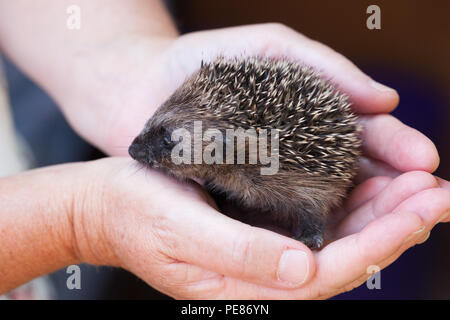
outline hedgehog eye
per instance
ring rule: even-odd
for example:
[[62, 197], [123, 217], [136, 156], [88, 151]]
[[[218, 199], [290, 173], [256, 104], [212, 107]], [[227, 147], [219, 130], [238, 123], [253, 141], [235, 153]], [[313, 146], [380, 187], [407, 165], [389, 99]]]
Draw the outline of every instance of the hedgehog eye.
[[171, 145], [172, 142], [169, 136], [165, 136], [163, 139], [163, 143], [166, 147], [167, 146]]

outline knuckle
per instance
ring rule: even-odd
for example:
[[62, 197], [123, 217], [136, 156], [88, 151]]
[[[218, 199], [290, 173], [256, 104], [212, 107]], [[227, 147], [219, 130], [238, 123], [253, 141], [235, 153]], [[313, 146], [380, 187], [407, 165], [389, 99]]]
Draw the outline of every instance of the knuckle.
[[176, 234], [173, 230], [171, 221], [167, 216], [163, 215], [155, 216], [151, 221], [151, 228], [153, 235], [156, 240], [161, 251], [165, 254], [172, 257], [179, 248], [181, 242], [177, 238]]
[[385, 187], [386, 186], [390, 183], [391, 183], [393, 179], [391, 177], [385, 176], [378, 176], [370, 178], [364, 183], [366, 183], [368, 188], [375, 190], [378, 190]]
[[249, 268], [252, 266], [253, 260], [253, 256], [254, 244], [255, 240], [253, 235], [247, 233], [243, 233], [240, 237], [234, 240], [232, 247], [232, 264], [238, 274], [236, 276], [245, 276], [248, 272]]
[[159, 285], [165, 288], [170, 295], [176, 298], [190, 299], [209, 298], [209, 299], [218, 297], [225, 291], [226, 285], [225, 277], [218, 274], [208, 275], [207, 272], [193, 270], [193, 266], [184, 263], [172, 262], [164, 265], [160, 271], [160, 276], [158, 280]]
[[437, 181], [433, 175], [427, 172], [423, 171], [412, 171], [404, 173], [401, 177], [403, 179], [413, 179], [417, 181], [422, 181], [425, 186], [435, 187], [439, 186], [438, 185]]
[[277, 35], [281, 34], [285, 34], [293, 32], [293, 29], [281, 23], [277, 22], [271, 22], [263, 25], [267, 32], [268, 31], [272, 33]]

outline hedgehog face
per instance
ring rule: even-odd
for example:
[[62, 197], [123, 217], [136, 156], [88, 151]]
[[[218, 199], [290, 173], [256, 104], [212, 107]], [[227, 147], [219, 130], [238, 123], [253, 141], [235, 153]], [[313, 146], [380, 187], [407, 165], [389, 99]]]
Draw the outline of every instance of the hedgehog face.
[[151, 167], [158, 167], [170, 159], [171, 151], [175, 143], [171, 141], [171, 132], [163, 126], [159, 126], [157, 127], [150, 127], [149, 129], [145, 130], [135, 138], [129, 149], [129, 153], [132, 158], [145, 165]]
[[[221, 164], [211, 163], [206, 163], [202, 157], [197, 163], [195, 156], [196, 155], [195, 146], [200, 148], [201, 156], [210, 142], [203, 140], [202, 136], [205, 132], [201, 128], [199, 137], [194, 128], [197, 121], [187, 116], [177, 116], [174, 122], [170, 111], [164, 108], [164, 112], [157, 111], [147, 123], [145, 127], [142, 131], [134, 140], [128, 150], [131, 157], [145, 166], [160, 170], [182, 180], [189, 178], [205, 178], [210, 176], [212, 171], [215, 175], [231, 169]], [[220, 123], [213, 121], [201, 121], [205, 125], [204, 129], [213, 128], [221, 128]], [[178, 114], [184, 114], [183, 110], [177, 109]]]

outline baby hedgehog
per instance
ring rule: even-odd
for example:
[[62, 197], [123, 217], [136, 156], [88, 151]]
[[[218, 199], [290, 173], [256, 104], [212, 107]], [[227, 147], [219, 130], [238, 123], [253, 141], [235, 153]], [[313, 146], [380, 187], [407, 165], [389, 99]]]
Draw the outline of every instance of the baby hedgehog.
[[[313, 69], [288, 60], [262, 57], [244, 57], [228, 59], [220, 57], [212, 62], [202, 63], [200, 69], [187, 79], [153, 115], [129, 148], [129, 153], [134, 159], [147, 166], [159, 169], [181, 180], [192, 178], [204, 181], [206, 189], [223, 194], [227, 200], [238, 205], [243, 211], [252, 212], [276, 226], [288, 230], [290, 235], [312, 248], [320, 248], [323, 243], [323, 232], [327, 216], [332, 208], [340, 204], [348, 190], [356, 173], [361, 144], [360, 131], [356, 116], [352, 113], [346, 96], [335, 89], [331, 83], [323, 79]], [[251, 133], [244, 139], [244, 143], [239, 143], [237, 138], [227, 136], [229, 129], [256, 132], [256, 140], [260, 142], [262, 129], [267, 130], [267, 145], [259, 145], [258, 161], [249, 161], [257, 152], [250, 147]], [[271, 174], [263, 174], [262, 168], [267, 168], [267, 161], [262, 165], [262, 157], [267, 156], [269, 149], [278, 155], [278, 169]], [[204, 152], [211, 151], [211, 142], [217, 147], [209, 154], [218, 161], [212, 163], [193, 158]], [[173, 152], [182, 142], [185, 149], [180, 153], [187, 162], [174, 161]], [[201, 135], [206, 129], [216, 129], [215, 139], [206, 139]], [[184, 134], [180, 139], [174, 132], [182, 127]], [[194, 125], [201, 121], [202, 133], [197, 132]], [[238, 161], [239, 156], [244, 154], [244, 163]], [[221, 160], [226, 153], [229, 161]], [[199, 152], [194, 149], [196, 145], [201, 148]], [[200, 145], [194, 141], [200, 137]]]

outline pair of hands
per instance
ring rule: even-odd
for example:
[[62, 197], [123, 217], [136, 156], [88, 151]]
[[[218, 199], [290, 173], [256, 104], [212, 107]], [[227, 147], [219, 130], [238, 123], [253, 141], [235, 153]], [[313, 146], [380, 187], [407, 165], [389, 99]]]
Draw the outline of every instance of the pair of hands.
[[70, 89], [57, 98], [70, 122], [82, 136], [111, 155], [124, 156], [131, 141], [158, 106], [199, 66], [201, 60], [219, 55], [259, 54], [290, 57], [318, 69], [349, 95], [364, 127], [363, 157], [357, 186], [342, 206], [333, 213], [333, 223], [328, 231], [334, 240], [318, 252], [313, 252], [299, 242], [267, 230], [249, 226], [224, 216], [217, 211], [214, 203], [199, 185], [193, 183], [179, 183], [157, 172], [139, 169], [129, 158], [108, 158], [86, 165], [95, 168], [94, 190], [84, 200], [83, 212], [73, 211], [78, 252], [82, 260], [90, 263], [116, 265], [126, 268], [157, 289], [177, 298], [244, 298], [289, 299], [327, 298], [358, 286], [368, 278], [367, 267], [374, 265], [384, 268], [398, 258], [404, 251], [427, 238], [431, 229], [440, 221], [447, 222], [450, 205], [450, 184], [432, 175], [440, 160], [434, 144], [419, 132], [403, 124], [388, 114], [399, 103], [396, 92], [373, 81], [345, 58], [324, 45], [309, 39], [282, 25], [265, 24], [194, 33], [175, 38], [122, 37], [101, 46], [79, 52], [72, 69]]

